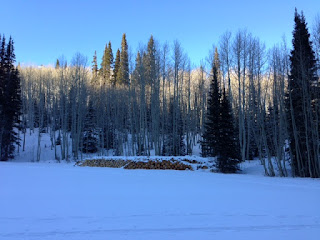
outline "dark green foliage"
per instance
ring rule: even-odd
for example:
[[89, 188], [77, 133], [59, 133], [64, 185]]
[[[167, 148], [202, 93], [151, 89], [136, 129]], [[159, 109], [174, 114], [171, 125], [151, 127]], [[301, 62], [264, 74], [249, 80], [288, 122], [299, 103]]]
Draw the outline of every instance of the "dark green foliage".
[[111, 70], [114, 66], [114, 59], [112, 49], [111, 43], [110, 40], [108, 44], [107, 59], [107, 76], [106, 76], [109, 81], [110, 79], [111, 84], [114, 85], [115, 83], [114, 81], [113, 83], [112, 73], [111, 75]]
[[93, 57], [92, 66], [92, 77], [91, 84], [96, 85], [98, 84], [98, 68], [97, 59], [96, 50]]
[[316, 118], [315, 108], [319, 108], [318, 95], [318, 80], [316, 74], [316, 63], [315, 56], [310, 39], [310, 35], [308, 31], [306, 22], [303, 14], [298, 14], [296, 9], [294, 19], [295, 25], [293, 33], [293, 49], [290, 56], [291, 70], [289, 77], [287, 109], [287, 114], [289, 121], [289, 136], [293, 170], [296, 176], [307, 177], [320, 177], [319, 169], [317, 165], [318, 159], [317, 150], [318, 146], [316, 146], [313, 135], [315, 127], [313, 122]]
[[201, 143], [202, 151], [202, 156], [216, 157], [216, 165], [219, 171], [226, 173], [232, 173], [238, 171], [239, 155], [239, 147], [234, 126], [234, 122], [231, 105], [225, 91], [223, 93], [223, 97], [221, 100], [221, 92], [219, 86], [219, 60], [219, 56], [217, 50], [216, 50], [212, 68], [212, 80], [209, 93], [208, 100], [207, 113], [204, 131], [202, 137], [203, 139]]
[[144, 68], [144, 67], [140, 53], [141, 52], [138, 52], [136, 57], [135, 64], [135, 68], [132, 75], [132, 84], [135, 86], [140, 86], [140, 88], [145, 87]]
[[208, 98], [208, 102], [206, 119], [204, 132], [202, 136], [203, 139], [201, 143], [202, 151], [202, 156], [206, 157], [207, 156], [216, 156], [217, 152], [216, 147], [219, 140], [219, 123], [220, 117], [219, 119], [220, 107], [220, 95], [218, 83], [217, 69], [214, 63], [212, 70], [213, 75]]
[[217, 145], [218, 155], [217, 153], [216, 165], [219, 170], [224, 173], [233, 173], [239, 170], [238, 164], [240, 157], [240, 151], [237, 139], [237, 136], [234, 127], [234, 121], [232, 112], [232, 108], [229, 101], [228, 97], [226, 94], [225, 89], [223, 92], [223, 97], [221, 101], [220, 113], [219, 130], [219, 141]]
[[21, 106], [21, 97], [20, 80], [19, 73], [18, 69], [14, 66], [15, 58], [13, 42], [11, 36], [6, 46], [5, 37], [2, 38], [0, 53], [0, 160], [5, 161], [13, 157], [15, 146], [14, 144], [19, 144], [19, 137], [17, 133], [20, 123], [19, 119]]
[[102, 79], [102, 83], [103, 85], [107, 83], [113, 83], [114, 85], [113, 79], [111, 75], [111, 73], [113, 65], [113, 55], [112, 50], [111, 43], [109, 40], [109, 42], [105, 47], [104, 53], [102, 58], [101, 67], [99, 72]]
[[89, 101], [89, 104], [87, 114], [85, 118], [85, 122], [83, 134], [83, 139], [82, 152], [89, 153], [96, 153], [98, 150], [97, 145], [98, 147], [98, 137], [99, 135], [96, 130], [96, 113], [93, 107], [93, 105], [92, 101]]
[[113, 76], [113, 83], [114, 85], [118, 83], [118, 74], [120, 67], [120, 51], [118, 48], [116, 55], [114, 67]]
[[151, 85], [152, 85], [155, 83], [156, 73], [156, 51], [153, 37], [152, 34], [149, 40], [147, 48], [147, 52], [143, 59], [143, 64], [145, 68], [145, 74], [146, 84]]
[[59, 69], [60, 67], [60, 63], [59, 59], [56, 60], [55, 69]]
[[120, 65], [119, 69], [117, 73], [117, 84], [123, 85], [121, 84], [128, 85], [129, 83], [129, 66], [128, 51], [128, 47], [126, 38], [126, 34], [123, 34], [121, 45], [120, 61]]

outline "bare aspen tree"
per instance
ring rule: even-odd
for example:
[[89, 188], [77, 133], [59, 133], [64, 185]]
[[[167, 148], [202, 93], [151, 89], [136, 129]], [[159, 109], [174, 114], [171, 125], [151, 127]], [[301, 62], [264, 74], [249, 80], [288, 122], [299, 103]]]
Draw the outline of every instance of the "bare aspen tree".
[[220, 41], [220, 55], [223, 77], [224, 82], [227, 82], [226, 86], [227, 86], [228, 91], [228, 95], [231, 103], [232, 105], [232, 98], [231, 79], [231, 62], [232, 58], [231, 53], [232, 53], [231, 44], [231, 36], [232, 36], [231, 32], [227, 31], [221, 36]]
[[237, 110], [238, 124], [239, 138], [241, 158], [243, 162], [246, 158], [246, 145], [245, 122], [245, 112], [244, 105], [245, 101], [244, 97], [245, 88], [244, 90], [245, 82], [244, 84], [245, 78], [245, 72], [242, 71], [245, 69], [245, 63], [242, 61], [245, 60], [246, 55], [244, 49], [246, 45], [244, 42], [246, 41], [245, 37], [245, 33], [242, 31], [238, 31], [235, 37], [233, 44], [233, 51], [235, 66], [236, 77], [238, 82], [238, 95]]
[[165, 144], [165, 136], [167, 121], [167, 94], [166, 83], [168, 80], [168, 63], [169, 45], [166, 43], [165, 43], [162, 48], [161, 55], [161, 70], [162, 90], [162, 103], [161, 126], [162, 141], [161, 150], [162, 150]]
[[72, 65], [70, 70], [72, 79], [71, 88], [70, 102], [71, 106], [71, 114], [72, 118], [71, 125], [72, 147], [72, 151], [74, 159], [79, 159], [79, 149], [82, 148], [82, 140], [81, 136], [83, 127], [83, 123], [85, 115], [85, 109], [87, 98], [86, 85], [88, 81], [87, 70], [86, 68], [87, 60], [84, 56], [79, 53], [77, 53], [74, 57], [72, 61]]

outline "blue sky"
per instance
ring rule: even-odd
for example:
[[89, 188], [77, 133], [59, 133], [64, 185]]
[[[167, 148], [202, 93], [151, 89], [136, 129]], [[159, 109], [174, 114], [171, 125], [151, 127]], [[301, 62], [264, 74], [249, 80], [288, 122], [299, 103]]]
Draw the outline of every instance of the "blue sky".
[[281, 41], [282, 35], [285, 34], [290, 44], [293, 25], [294, 8], [297, 7], [299, 11], [303, 10], [310, 28], [316, 15], [320, 13], [320, 0], [270, 0], [266, 1], [250, 0], [160, 0], [156, 1], [150, 0], [124, 0], [120, 1], [98, 0], [13, 0], [2, 2], [0, 10], [0, 33], [12, 36], [15, 42], [15, 50], [17, 61], [26, 64], [46, 65], [53, 64], [58, 57], [64, 55], [69, 61], [76, 52], [81, 52], [88, 57], [88, 64], [90, 65], [95, 49], [100, 60], [105, 45], [110, 39], [112, 43], [114, 55], [120, 45], [122, 34], [126, 33], [129, 46], [135, 54], [140, 43], [146, 44], [151, 34], [162, 44], [166, 41], [171, 45], [176, 38], [180, 41], [183, 48], [188, 54], [191, 60], [195, 65], [199, 65], [200, 61], [206, 58], [213, 44], [218, 44], [220, 36], [227, 30], [234, 33], [239, 29], [245, 28], [254, 35], [258, 37], [270, 47]]

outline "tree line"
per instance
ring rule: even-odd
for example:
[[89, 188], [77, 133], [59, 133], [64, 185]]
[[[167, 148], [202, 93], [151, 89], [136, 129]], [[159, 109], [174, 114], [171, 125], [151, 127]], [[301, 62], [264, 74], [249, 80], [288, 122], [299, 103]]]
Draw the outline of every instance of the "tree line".
[[160, 44], [151, 36], [147, 44], [139, 48], [135, 56], [128, 50], [126, 35], [122, 35], [121, 48], [117, 50], [114, 58], [111, 41], [106, 44], [100, 66], [95, 52], [90, 67], [85, 56], [79, 53], [75, 55], [70, 64], [62, 57], [58, 59], [54, 67], [20, 67], [21, 93], [21, 114], [16, 123], [22, 136], [22, 152], [25, 147], [25, 137], [28, 129], [30, 134], [37, 128], [38, 139], [37, 162], [41, 157], [40, 141], [43, 132], [50, 133], [51, 146], [55, 151], [57, 160], [80, 159], [85, 153], [124, 155], [192, 155], [196, 145], [200, 144], [203, 156], [216, 157], [216, 164], [222, 172], [237, 172], [239, 162], [250, 159], [259, 158], [264, 168], [266, 175], [273, 176], [278, 172], [281, 176], [287, 176], [290, 169], [294, 176], [313, 177], [320, 177], [319, 140], [319, 90], [320, 20], [316, 21], [311, 38], [304, 15], [296, 11], [294, 16], [293, 47], [290, 52], [284, 41], [268, 50], [260, 39], [245, 30], [240, 30], [233, 34], [227, 31], [221, 36], [219, 44], [213, 48], [206, 62], [195, 68], [179, 42]]
[[19, 71], [14, 65], [15, 60], [14, 47], [13, 39], [10, 37], [7, 43], [5, 36], [0, 36], [0, 44], [1, 42], [0, 51], [0, 157], [1, 161], [5, 161], [14, 156], [15, 145], [17, 144], [19, 147], [19, 138], [17, 129], [19, 129], [20, 123], [20, 115], [21, 99], [20, 82]]

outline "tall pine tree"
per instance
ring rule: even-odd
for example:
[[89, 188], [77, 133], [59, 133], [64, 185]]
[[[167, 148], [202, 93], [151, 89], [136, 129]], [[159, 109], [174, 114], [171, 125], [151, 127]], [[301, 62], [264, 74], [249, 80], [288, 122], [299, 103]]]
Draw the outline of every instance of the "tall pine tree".
[[55, 69], [59, 69], [60, 67], [60, 63], [59, 59], [56, 60]]
[[98, 68], [97, 59], [96, 50], [93, 57], [92, 66], [92, 78], [91, 83], [92, 85], [96, 85], [97, 87], [98, 83]]
[[203, 139], [201, 143], [202, 151], [202, 156], [206, 157], [207, 156], [216, 156], [217, 152], [216, 150], [217, 144], [219, 140], [219, 125], [220, 117], [219, 119], [220, 107], [220, 100], [221, 96], [219, 88], [218, 79], [218, 73], [217, 68], [215, 62], [213, 62], [212, 71], [212, 80], [210, 85], [210, 89], [208, 99], [207, 112], [204, 130], [202, 137]]
[[113, 85], [118, 84], [118, 74], [120, 67], [120, 51], [121, 50], [117, 49], [115, 61], [113, 75], [112, 79]]
[[106, 44], [104, 52], [102, 59], [100, 71], [100, 75], [102, 79], [102, 83], [104, 86], [107, 82], [108, 83], [112, 82], [112, 75], [113, 59], [113, 55], [112, 50], [111, 43], [110, 40], [108, 44]]
[[147, 48], [147, 52], [144, 59], [145, 73], [145, 75], [146, 81], [148, 85], [152, 85], [155, 83], [156, 75], [156, 52], [154, 40], [152, 34], [149, 40]]
[[84, 122], [84, 126], [82, 136], [83, 137], [82, 142], [83, 140], [82, 152], [89, 153], [96, 153], [98, 150], [98, 137], [99, 135], [96, 130], [96, 123], [97, 119], [96, 112], [94, 109], [92, 100], [90, 98], [89, 102], [86, 116]]
[[118, 72], [117, 73], [117, 81], [119, 84], [123, 84], [128, 85], [129, 83], [129, 66], [128, 51], [128, 47], [126, 38], [126, 34], [123, 34], [121, 45], [120, 62], [120, 67]]
[[14, 66], [15, 60], [13, 41], [11, 36], [7, 45], [5, 43], [5, 37], [3, 37], [2, 40], [0, 52], [0, 160], [5, 161], [13, 157], [14, 150], [15, 148], [15, 144], [19, 144], [19, 140], [18, 131], [20, 120], [19, 120], [21, 105], [21, 100], [20, 79], [18, 69]]
[[234, 126], [234, 121], [232, 112], [232, 108], [228, 97], [224, 89], [223, 96], [221, 102], [220, 110], [219, 131], [219, 141], [217, 144], [217, 154], [216, 165], [219, 171], [225, 173], [233, 173], [239, 170], [238, 163], [239, 163], [240, 153], [239, 145], [237, 139], [237, 135]]
[[116, 84], [113, 81], [112, 72], [114, 68], [114, 59], [112, 49], [111, 43], [110, 40], [108, 44], [107, 59], [107, 72], [106, 77], [109, 82], [113, 85]]
[[295, 175], [302, 177], [320, 177], [319, 150], [318, 151], [319, 133], [314, 129], [318, 129], [317, 116], [319, 109], [319, 100], [318, 79], [316, 75], [316, 64], [314, 51], [312, 49], [312, 45], [306, 22], [303, 13], [299, 14], [295, 10], [293, 38], [293, 49], [290, 56], [291, 67], [291, 71], [289, 76], [287, 110], [289, 127], [289, 136], [291, 155], [292, 167]]

